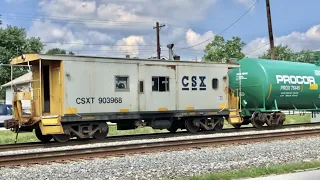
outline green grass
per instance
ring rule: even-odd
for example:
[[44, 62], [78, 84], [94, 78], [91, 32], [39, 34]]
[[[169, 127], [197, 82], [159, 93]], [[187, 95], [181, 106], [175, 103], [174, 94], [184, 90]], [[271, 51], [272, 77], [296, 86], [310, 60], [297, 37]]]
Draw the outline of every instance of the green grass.
[[[307, 123], [311, 123], [311, 115], [309, 114], [302, 115], [296, 114], [294, 115], [286, 115], [286, 119], [284, 123], [285, 124], [298, 124]], [[235, 128], [231, 125], [230, 125], [226, 120], [224, 123], [224, 128]], [[252, 125], [250, 124], [248, 125], [244, 125], [240, 127], [252, 127]]]
[[298, 170], [304, 170], [314, 168], [319, 168], [320, 166], [320, 161], [314, 161], [310, 162], [301, 162], [297, 163], [283, 164], [264, 166], [256, 167], [252, 168], [242, 169], [230, 171], [223, 171], [196, 176], [188, 178], [179, 178], [182, 180], [228, 180], [244, 178], [251, 178], [265, 176], [275, 174], [283, 174], [290, 173], [294, 172]]
[[[153, 129], [150, 127], [140, 127], [134, 130], [124, 130], [118, 131], [115, 125], [110, 125], [109, 128], [109, 136], [120, 135], [144, 134], [164, 132], [169, 132], [166, 130], [157, 130]], [[285, 124], [286, 124], [306, 123], [310, 122], [310, 114], [307, 114], [303, 116], [297, 115], [287, 115], [286, 118]], [[0, 131], [0, 144], [9, 143], [13, 143], [15, 139], [16, 134], [10, 131], [4, 130], [5, 131]], [[22, 132], [24, 133], [19, 133], [18, 138], [18, 142], [30, 142], [39, 141], [36, 137], [33, 132]], [[233, 128], [233, 126], [227, 123], [229, 122], [225, 121], [224, 126], [224, 128]], [[245, 125], [241, 127], [251, 127], [251, 123], [250, 125]]]
[[161, 130], [153, 129], [150, 127], [140, 127], [136, 129], [132, 130], [119, 130], [118, 132], [116, 125], [112, 125], [114, 126], [109, 126], [109, 134], [107, 134], [111, 136], [118, 135], [125, 135], [142, 134], [149, 134], [154, 133], [169, 132], [166, 130]]
[[[134, 130], [124, 130], [118, 131], [116, 125], [110, 125], [109, 128], [109, 132], [108, 136], [123, 135], [143, 134], [147, 134], [163, 132], [169, 132], [166, 130], [159, 130], [153, 129], [150, 127], [141, 127]], [[4, 131], [0, 131], [0, 144], [10, 143], [14, 143], [16, 135], [15, 133], [8, 130], [2, 130]], [[22, 132], [24, 133], [19, 133], [17, 142], [21, 143], [26, 142], [37, 142], [38, 140], [35, 135], [34, 132]]]
[[310, 123], [311, 121], [311, 114], [306, 114], [304, 115], [286, 115], [286, 119], [284, 124], [293, 124], [306, 123]]
[[[14, 143], [16, 137], [16, 133], [12, 132], [8, 130], [4, 130], [0, 131], [0, 144]], [[21, 143], [24, 142], [33, 142], [38, 141], [38, 140], [33, 132], [23, 132], [18, 134], [18, 138], [17, 142]]]

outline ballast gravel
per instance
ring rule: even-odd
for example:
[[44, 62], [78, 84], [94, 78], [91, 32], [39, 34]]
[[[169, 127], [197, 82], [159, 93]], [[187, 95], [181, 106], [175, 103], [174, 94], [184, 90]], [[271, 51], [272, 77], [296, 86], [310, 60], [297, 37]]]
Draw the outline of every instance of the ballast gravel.
[[73, 145], [60, 147], [42, 148], [28, 149], [22, 150], [10, 151], [0, 152], [0, 158], [2, 156], [16, 154], [21, 154], [37, 152], [43, 152], [73, 149], [81, 149], [91, 147], [98, 147], [113, 146], [129, 144], [137, 144], [154, 142], [171, 141], [187, 139], [197, 139], [213, 137], [220, 137], [237, 136], [241, 135], [258, 134], [265, 133], [278, 132], [293, 131], [295, 130], [320, 129], [320, 128], [316, 126], [314, 127], [298, 127], [281, 129], [271, 130], [249, 131], [245, 132], [223, 133], [219, 133], [200, 135], [181, 136], [179, 137], [171, 137], [152, 139], [147, 139], [133, 140], [114, 142], [109, 142], [99, 143], [88, 144], [78, 145]]
[[27, 179], [85, 179], [158, 179], [184, 177], [210, 172], [248, 167], [261, 166], [259, 165], [269, 166], [273, 164], [293, 162], [298, 162], [316, 160], [320, 160], [320, 137], [312, 137], [308, 138], [303, 138], [292, 140], [264, 142], [260, 142], [243, 145], [214, 148], [208, 148], [166, 152], [136, 155], [121, 157], [115, 157], [102, 159], [84, 160], [62, 164], [40, 165], [36, 165], [28, 167], [10, 168], [6, 168], [0, 169], [0, 178], [5, 180], [14, 179], [22, 180]]

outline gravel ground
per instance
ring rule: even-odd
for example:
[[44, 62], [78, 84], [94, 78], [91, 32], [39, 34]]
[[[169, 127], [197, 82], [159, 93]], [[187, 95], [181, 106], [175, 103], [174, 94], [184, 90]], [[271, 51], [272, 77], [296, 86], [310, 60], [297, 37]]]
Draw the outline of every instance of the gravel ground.
[[0, 152], [0, 156], [2, 156], [14, 154], [20, 154], [34, 152], [40, 152], [61, 150], [72, 149], [81, 149], [91, 147], [95, 147], [112, 146], [128, 144], [136, 144], [154, 142], [169, 141], [174, 140], [191, 139], [195, 139], [211, 137], [222, 137], [243, 135], [250, 134], [258, 134], [270, 132], [277, 132], [290, 131], [297, 130], [316, 129], [320, 129], [319, 127], [298, 127], [294, 128], [290, 128], [274, 130], [270, 130], [252, 131], [245, 132], [225, 133], [220, 133], [201, 135], [195, 135], [176, 137], [163, 138], [153, 139], [130, 140], [126, 141], [116, 142], [94, 143], [95, 144], [74, 145], [60, 147], [44, 148], [29, 149], [23, 150], [12, 151]]
[[320, 137], [311, 137], [293, 140], [264, 142], [255, 143], [244, 145], [215, 148], [208, 148], [179, 151], [165, 152], [150, 154], [137, 155], [102, 159], [86, 160], [64, 164], [38, 165], [13, 169], [4, 168], [0, 170], [0, 175], [1, 179], [17, 179], [21, 180], [28, 179], [96, 179], [160, 179], [166, 177], [171, 178], [196, 175], [203, 173], [221, 170], [225, 170], [263, 165], [270, 165], [274, 163], [289, 162], [297, 162], [315, 160], [320, 160], [320, 154], [319, 150], [320, 144]]

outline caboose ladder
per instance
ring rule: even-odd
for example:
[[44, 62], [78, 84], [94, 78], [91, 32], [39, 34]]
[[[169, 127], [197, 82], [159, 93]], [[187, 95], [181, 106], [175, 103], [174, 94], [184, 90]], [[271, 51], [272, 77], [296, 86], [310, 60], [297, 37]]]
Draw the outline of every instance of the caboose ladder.
[[241, 109], [239, 107], [239, 99], [240, 99], [239, 95], [239, 91], [237, 89], [235, 94], [234, 91], [234, 90], [230, 89], [229, 94], [229, 104], [230, 102], [229, 109], [229, 117], [228, 122], [231, 124], [241, 124], [243, 120], [242, 119], [240, 115]]
[[232, 124], [240, 124], [242, 123], [242, 119], [240, 115], [239, 110], [230, 110], [229, 117], [229, 123]]

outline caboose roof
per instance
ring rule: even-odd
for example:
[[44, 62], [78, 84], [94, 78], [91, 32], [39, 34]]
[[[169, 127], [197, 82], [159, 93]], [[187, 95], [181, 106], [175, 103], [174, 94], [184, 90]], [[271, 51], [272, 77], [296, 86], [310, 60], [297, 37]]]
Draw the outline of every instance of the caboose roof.
[[214, 62], [202, 62], [194, 61], [172, 60], [152, 59], [148, 59], [126, 58], [112, 57], [92, 56], [70, 55], [57, 55], [37, 54], [23, 54], [25, 55], [18, 56], [12, 59], [10, 63], [11, 64], [26, 64], [29, 62], [40, 60], [48, 60], [73, 61], [77, 61], [98, 62], [108, 62], [113, 63], [111, 62], [130, 63], [135, 63], [139, 62], [144, 63], [148, 63], [155, 64], [153, 63], [170, 64], [184, 63], [203, 64], [216, 64], [225, 65], [231, 67], [239, 67], [239, 65], [237, 64], [230, 64]]

